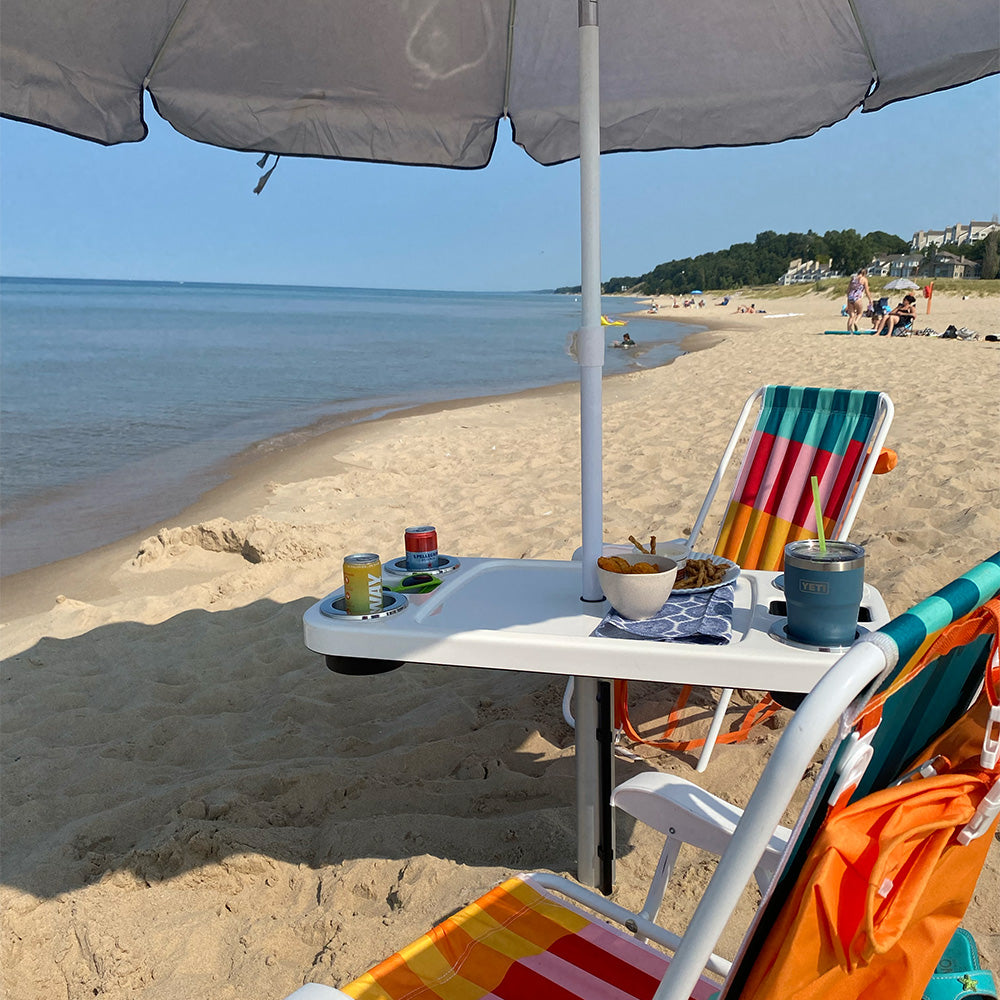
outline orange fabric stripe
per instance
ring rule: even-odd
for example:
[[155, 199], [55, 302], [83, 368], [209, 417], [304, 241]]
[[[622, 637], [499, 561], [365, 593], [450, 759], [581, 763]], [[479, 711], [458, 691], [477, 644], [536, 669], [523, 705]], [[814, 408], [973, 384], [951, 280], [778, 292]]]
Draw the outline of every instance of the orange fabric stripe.
[[[783, 567], [784, 546], [791, 541], [815, 537], [815, 532], [733, 500], [727, 512], [715, 553], [736, 562], [741, 568], [777, 571]], [[830, 519], [824, 518], [825, 530], [832, 530], [833, 524]]]
[[496, 989], [516, 960], [546, 952], [554, 942], [587, 926], [587, 919], [541, 894], [520, 879], [510, 879], [341, 989], [356, 1000], [476, 1000]]

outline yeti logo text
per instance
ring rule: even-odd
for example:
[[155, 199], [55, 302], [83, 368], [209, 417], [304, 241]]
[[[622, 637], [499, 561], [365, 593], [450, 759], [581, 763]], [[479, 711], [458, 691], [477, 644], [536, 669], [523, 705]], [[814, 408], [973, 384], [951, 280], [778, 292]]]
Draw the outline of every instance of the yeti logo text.
[[799, 590], [803, 593], [825, 595], [829, 593], [829, 585], [825, 582], [805, 580], [799, 580]]

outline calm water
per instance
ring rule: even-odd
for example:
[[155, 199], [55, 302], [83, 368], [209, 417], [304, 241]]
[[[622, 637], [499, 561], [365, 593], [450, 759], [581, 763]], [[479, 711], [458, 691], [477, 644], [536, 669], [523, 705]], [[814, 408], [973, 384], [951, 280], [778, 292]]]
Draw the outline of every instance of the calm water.
[[[223, 462], [250, 447], [277, 447], [288, 432], [349, 422], [419, 403], [501, 393], [577, 379], [577, 367], [565, 352], [566, 337], [580, 322], [577, 298], [540, 293], [455, 293], [300, 287], [0, 278], [0, 447], [0, 487], [3, 496], [0, 571], [6, 574], [85, 551], [170, 517], [224, 477]], [[677, 343], [695, 328], [661, 321], [631, 320], [629, 330], [641, 352], [608, 351], [608, 374], [663, 364], [680, 354]], [[606, 299], [603, 311], [611, 314], [636, 307], [630, 300]], [[608, 327], [609, 343], [620, 330]]]

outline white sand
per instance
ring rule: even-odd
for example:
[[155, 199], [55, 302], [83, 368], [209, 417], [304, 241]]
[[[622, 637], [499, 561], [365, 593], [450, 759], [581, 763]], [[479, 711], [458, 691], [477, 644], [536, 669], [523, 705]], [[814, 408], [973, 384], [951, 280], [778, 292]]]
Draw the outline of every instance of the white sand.
[[[333, 676], [302, 643], [301, 613], [337, 585], [342, 555], [363, 549], [395, 554], [408, 523], [436, 523], [443, 551], [461, 556], [568, 557], [578, 543], [579, 475], [576, 390], [563, 388], [422, 411], [338, 432], [259, 463], [166, 525], [100, 551], [3, 580], [3, 963], [7, 997], [278, 999], [306, 980], [343, 983], [512, 870], [537, 867], [571, 871], [575, 852], [572, 735], [560, 716], [561, 678], [412, 666], [368, 680]], [[841, 328], [840, 301], [811, 295], [764, 304], [788, 317], [733, 314], [732, 306], [659, 313], [720, 328], [697, 339], [718, 344], [655, 371], [609, 379], [605, 385], [605, 521], [607, 538], [680, 535], [689, 529], [739, 408], [752, 389], [771, 381], [885, 389], [897, 406], [889, 443], [900, 455], [896, 471], [874, 480], [852, 535], [868, 552], [868, 576], [897, 614], [998, 549], [1000, 345], [919, 338], [823, 337], [822, 329]], [[703, 783], [735, 801], [744, 802], [778, 732], [763, 729], [747, 744], [717, 749]], [[966, 920], [990, 966], [1000, 969], [1000, 846], [995, 843]], [[927, 325], [1000, 333], [997, 298], [951, 299], [938, 292]], [[655, 837], [626, 823], [621, 830], [620, 894], [633, 902], [655, 859]], [[693, 854], [683, 865], [672, 924], [681, 926], [708, 877], [709, 865]], [[690, 759], [644, 751], [651, 765], [694, 777]], [[663, 689], [651, 693], [643, 710], [655, 716], [667, 703]], [[736, 927], [724, 943], [731, 952], [740, 937]], [[637, 768], [619, 761], [619, 779]]]

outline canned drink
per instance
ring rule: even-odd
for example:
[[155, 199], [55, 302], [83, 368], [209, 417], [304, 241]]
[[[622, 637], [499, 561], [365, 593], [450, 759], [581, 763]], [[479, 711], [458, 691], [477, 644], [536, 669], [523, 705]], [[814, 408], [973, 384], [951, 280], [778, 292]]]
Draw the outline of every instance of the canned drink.
[[380, 557], [374, 553], [359, 553], [345, 557], [343, 563], [345, 602], [344, 610], [349, 614], [369, 614], [381, 611], [383, 607], [383, 589]]
[[406, 569], [411, 570], [427, 570], [436, 569], [438, 564], [438, 544], [435, 526], [418, 526], [405, 528], [405, 539]]

